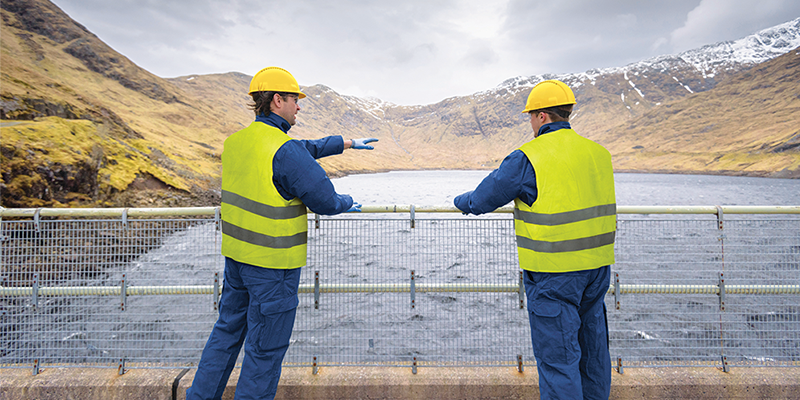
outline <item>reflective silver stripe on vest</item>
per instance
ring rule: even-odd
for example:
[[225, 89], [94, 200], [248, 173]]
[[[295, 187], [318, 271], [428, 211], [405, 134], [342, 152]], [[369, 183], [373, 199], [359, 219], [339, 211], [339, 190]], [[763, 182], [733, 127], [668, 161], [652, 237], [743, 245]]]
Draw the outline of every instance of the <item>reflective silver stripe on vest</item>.
[[239, 208], [246, 211], [266, 218], [279, 220], [284, 219], [292, 219], [306, 214], [306, 205], [298, 205], [283, 207], [276, 207], [254, 201], [239, 195], [235, 193], [222, 190], [222, 202]]
[[307, 231], [301, 232], [291, 236], [279, 236], [275, 237], [251, 231], [232, 224], [223, 220], [222, 223], [222, 233], [238, 240], [259, 246], [277, 249], [286, 249], [307, 243]]
[[517, 245], [518, 247], [542, 253], [553, 253], [570, 252], [591, 249], [613, 244], [615, 239], [615, 231], [607, 233], [585, 238], [553, 242], [533, 240], [522, 236], [516, 236]]
[[552, 214], [547, 214], [535, 213], [527, 211], [523, 211], [515, 208], [514, 213], [515, 219], [524, 221], [526, 223], [538, 225], [552, 226], [571, 223], [578, 222], [595, 218], [614, 215], [616, 214], [616, 204], [607, 204], [578, 210]]

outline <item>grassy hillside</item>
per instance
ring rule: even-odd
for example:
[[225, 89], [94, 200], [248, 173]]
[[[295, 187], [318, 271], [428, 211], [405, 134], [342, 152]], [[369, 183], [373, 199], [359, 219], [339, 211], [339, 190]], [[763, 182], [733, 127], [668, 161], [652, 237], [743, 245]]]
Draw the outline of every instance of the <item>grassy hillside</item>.
[[800, 177], [800, 91], [797, 84], [800, 80], [800, 55], [796, 49], [747, 71], [733, 76], [707, 91], [693, 94], [678, 101], [665, 103], [635, 118], [598, 133], [596, 139], [607, 147], [613, 154], [615, 167], [622, 170], [642, 170], [695, 173], [699, 172], [759, 176]]
[[[2, 185], [4, 206], [56, 205], [89, 197], [94, 201], [104, 203], [113, 202], [138, 179], [145, 188], [167, 189], [182, 197], [192, 197], [216, 186], [219, 174], [219, 156], [224, 138], [216, 121], [225, 119], [225, 114], [182, 92], [167, 81], [148, 73], [108, 47], [49, 3], [37, 1], [11, 1], [2, 4], [2, 68], [0, 102], [3, 120], [16, 120], [16, 123], [3, 122], [0, 133], [2, 137]], [[61, 181], [80, 182], [65, 187]], [[75, 188], [93, 187], [91, 193]], [[31, 185], [38, 190], [21, 190]]]

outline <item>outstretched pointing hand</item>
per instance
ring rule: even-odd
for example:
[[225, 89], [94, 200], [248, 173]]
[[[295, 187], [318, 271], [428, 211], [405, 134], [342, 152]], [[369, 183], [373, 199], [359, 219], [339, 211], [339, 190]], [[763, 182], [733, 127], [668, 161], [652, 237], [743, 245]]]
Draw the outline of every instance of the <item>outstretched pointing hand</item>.
[[372, 150], [375, 148], [372, 146], [367, 144], [372, 142], [376, 142], [379, 140], [376, 138], [361, 138], [357, 139], [351, 139], [352, 143], [351, 148], [356, 149], [361, 149]]

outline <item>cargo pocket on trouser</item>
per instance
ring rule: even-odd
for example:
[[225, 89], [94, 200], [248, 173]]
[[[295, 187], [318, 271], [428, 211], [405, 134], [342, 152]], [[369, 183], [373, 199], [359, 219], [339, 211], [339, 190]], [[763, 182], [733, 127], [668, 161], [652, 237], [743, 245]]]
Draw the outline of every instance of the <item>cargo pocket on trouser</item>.
[[246, 340], [245, 354], [240, 377], [237, 386], [237, 398], [271, 398], [276, 392], [281, 370], [281, 363], [288, 348], [296, 313], [297, 296], [264, 303], [251, 304], [248, 314], [248, 334]]
[[270, 371], [280, 372], [280, 364], [288, 347], [294, 324], [298, 300], [296, 295], [288, 298], [252, 305], [251, 313], [253, 317], [249, 319], [249, 323], [255, 324], [249, 331], [247, 338], [248, 345], [253, 353], [253, 357], [258, 369], [265, 372]]
[[256, 352], [262, 354], [279, 350], [288, 346], [292, 331], [299, 298], [295, 295], [282, 299], [268, 302], [255, 305], [258, 311], [258, 328], [253, 330], [256, 337], [250, 338], [250, 342]]
[[532, 343], [535, 357], [548, 364], [563, 364], [568, 361], [561, 316], [562, 310], [561, 304], [556, 301], [548, 299], [536, 299], [530, 307], [530, 319], [532, 339]]

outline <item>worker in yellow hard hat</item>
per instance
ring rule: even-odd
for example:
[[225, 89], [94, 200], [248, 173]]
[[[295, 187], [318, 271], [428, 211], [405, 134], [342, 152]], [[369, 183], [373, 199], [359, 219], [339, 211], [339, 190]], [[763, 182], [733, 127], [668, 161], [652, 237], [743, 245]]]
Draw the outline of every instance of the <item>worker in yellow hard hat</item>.
[[528, 113], [535, 138], [508, 155], [499, 167], [488, 175], [475, 190], [458, 196], [454, 200], [455, 206], [465, 213], [483, 214], [514, 201], [514, 219], [519, 262], [524, 274], [533, 349], [539, 375], [540, 394], [542, 399], [607, 399], [610, 394], [611, 368], [604, 298], [610, 284], [610, 264], [614, 264], [614, 246], [616, 223], [616, 210], [614, 180], [610, 153], [600, 145], [577, 134], [570, 126], [569, 119], [576, 101], [572, 90], [560, 80], [545, 80], [531, 90], [523, 113]]
[[288, 348], [296, 313], [301, 268], [306, 264], [307, 234], [307, 208], [317, 214], [330, 215], [361, 210], [349, 195], [337, 194], [330, 180], [315, 159], [341, 153], [348, 148], [373, 150], [374, 137], [345, 140], [340, 136], [332, 136], [317, 140], [293, 140], [286, 134], [296, 122], [299, 100], [306, 97], [293, 76], [283, 68], [269, 67], [261, 70], [251, 80], [249, 92], [252, 98], [256, 121], [226, 139], [222, 156], [222, 253], [225, 257], [224, 284], [219, 304], [219, 317], [206, 344], [191, 387], [186, 392], [186, 400], [207, 399], [220, 399], [243, 344], [245, 353], [235, 395], [235, 399], [273, 399], [276, 393], [283, 358]]

